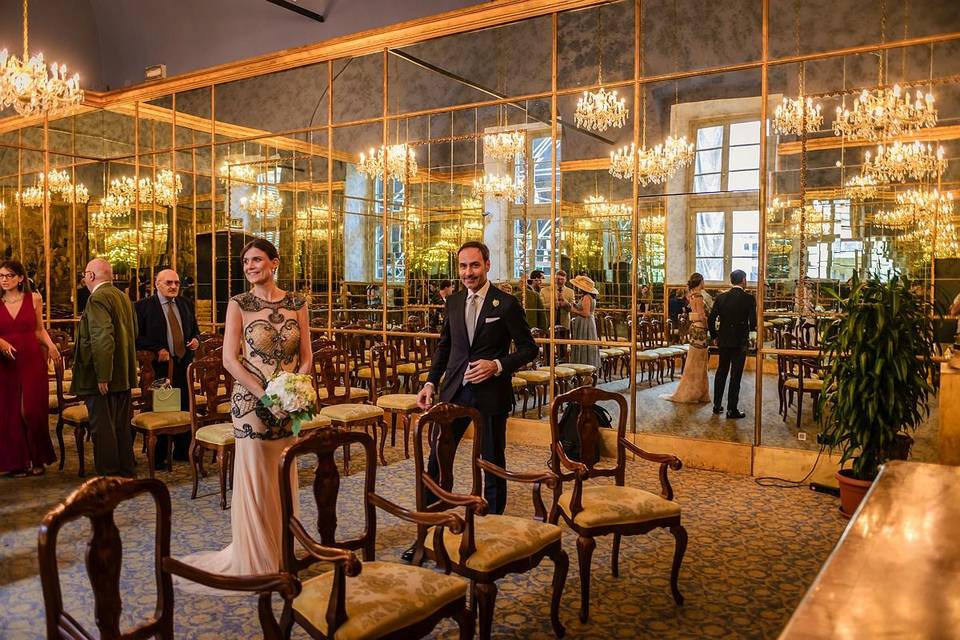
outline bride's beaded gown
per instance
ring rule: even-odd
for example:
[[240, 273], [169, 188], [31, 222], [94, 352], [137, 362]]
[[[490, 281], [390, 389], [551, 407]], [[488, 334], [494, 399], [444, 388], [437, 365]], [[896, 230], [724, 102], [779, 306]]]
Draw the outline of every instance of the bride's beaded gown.
[[708, 378], [708, 365], [709, 359], [707, 325], [707, 315], [702, 295], [698, 293], [690, 293], [687, 297], [690, 308], [689, 350], [680, 383], [672, 396], [661, 396], [674, 402], [686, 403], [705, 403], [711, 401]]
[[[236, 443], [231, 511], [232, 543], [222, 550], [198, 553], [183, 558], [187, 562], [208, 572], [231, 575], [250, 575], [276, 572], [280, 568], [282, 520], [277, 471], [280, 453], [294, 441], [289, 419], [278, 420], [254, 395], [236, 382], [231, 393], [231, 411]], [[243, 319], [242, 328], [243, 365], [265, 388], [269, 380], [280, 371], [295, 372], [300, 364], [300, 328], [296, 313], [304, 304], [303, 300], [288, 293], [278, 302], [270, 302], [248, 292], [231, 298], [239, 306]], [[291, 485], [297, 490], [296, 469], [291, 469]], [[182, 588], [191, 589], [191, 583], [177, 581]], [[205, 588], [193, 585], [198, 591]]]

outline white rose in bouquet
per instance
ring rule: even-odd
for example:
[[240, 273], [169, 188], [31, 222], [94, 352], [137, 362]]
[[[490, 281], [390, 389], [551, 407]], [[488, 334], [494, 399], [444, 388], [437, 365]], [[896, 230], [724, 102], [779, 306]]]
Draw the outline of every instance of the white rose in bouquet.
[[265, 390], [265, 407], [276, 406], [289, 414], [292, 422], [292, 430], [294, 435], [298, 435], [302, 423], [313, 418], [316, 405], [316, 396], [311, 376], [305, 374], [286, 372], [280, 372], [270, 380]]

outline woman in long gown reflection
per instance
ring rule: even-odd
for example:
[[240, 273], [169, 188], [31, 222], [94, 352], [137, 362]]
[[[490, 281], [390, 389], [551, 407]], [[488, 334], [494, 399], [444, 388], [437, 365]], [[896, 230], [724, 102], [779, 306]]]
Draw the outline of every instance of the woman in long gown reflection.
[[687, 403], [705, 403], [711, 400], [707, 373], [709, 358], [707, 324], [708, 313], [706, 308], [703, 289], [704, 279], [700, 273], [693, 273], [688, 281], [687, 303], [690, 309], [689, 318], [689, 349], [683, 374], [674, 395], [663, 397], [674, 402]]
[[[221, 550], [188, 556], [185, 561], [209, 572], [230, 575], [250, 575], [276, 572], [280, 568], [282, 523], [279, 485], [277, 472], [280, 453], [295, 440], [288, 415], [276, 407], [265, 408], [261, 400], [270, 379], [281, 371], [309, 373], [312, 367], [308, 310], [304, 300], [280, 289], [275, 282], [274, 274], [279, 265], [279, 254], [272, 243], [259, 238], [249, 242], [240, 253], [244, 274], [252, 287], [251, 291], [231, 298], [227, 312], [223, 349], [223, 364], [235, 381], [231, 396], [231, 411], [236, 443], [233, 493], [231, 503], [231, 544]], [[178, 582], [183, 589], [203, 591], [207, 589], [190, 583]], [[291, 470], [291, 482], [296, 496], [296, 468]]]

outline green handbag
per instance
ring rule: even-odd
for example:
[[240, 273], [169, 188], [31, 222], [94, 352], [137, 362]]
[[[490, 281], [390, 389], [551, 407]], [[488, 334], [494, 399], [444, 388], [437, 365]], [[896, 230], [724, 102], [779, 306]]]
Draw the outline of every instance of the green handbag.
[[181, 410], [181, 389], [169, 387], [167, 388], [156, 388], [152, 390], [152, 407], [154, 412], [169, 412]]

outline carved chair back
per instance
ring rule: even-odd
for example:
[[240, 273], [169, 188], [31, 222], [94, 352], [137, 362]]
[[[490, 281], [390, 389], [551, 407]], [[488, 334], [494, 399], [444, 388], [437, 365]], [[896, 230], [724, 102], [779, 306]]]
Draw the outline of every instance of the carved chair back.
[[[86, 482], [46, 515], [40, 527], [38, 549], [41, 582], [46, 613], [47, 638], [87, 638], [91, 637], [64, 608], [57, 559], [57, 541], [60, 530], [67, 523], [83, 518], [89, 519], [92, 535], [87, 546], [86, 567], [94, 598], [95, 618], [100, 638], [107, 640], [154, 637], [173, 639], [173, 589], [171, 575], [161, 570], [162, 559], [170, 555], [171, 504], [168, 489], [162, 481], [155, 479], [128, 480], [112, 477], [98, 477]], [[152, 496], [157, 512], [155, 535], [155, 571], [157, 598], [156, 614], [125, 633], [120, 630], [122, 603], [120, 584], [122, 560], [122, 545], [119, 531], [114, 521], [114, 512], [118, 505], [143, 494]]]
[[[426, 492], [425, 477], [430, 481], [426, 473], [426, 464], [430, 451], [435, 453], [439, 468], [439, 477], [435, 484], [448, 493], [452, 491], [454, 479], [453, 467], [459, 443], [463, 439], [456, 437], [455, 430], [466, 421], [474, 425], [473, 443], [469, 459], [471, 463], [471, 481], [469, 493], [474, 496], [482, 496], [481, 471], [477, 461], [482, 450], [482, 429], [476, 427], [481, 424], [480, 414], [476, 409], [448, 403], [439, 403], [417, 417], [415, 429], [414, 445], [415, 479], [415, 498], [418, 511], [443, 511], [456, 506], [440, 499], [429, 505], [425, 504], [425, 496]], [[423, 433], [426, 433], [430, 449], [425, 454]]]
[[314, 385], [319, 398], [321, 389], [325, 390], [325, 395], [321, 402], [324, 406], [350, 403], [350, 378], [351, 364], [349, 354], [345, 349], [334, 347], [326, 347], [318, 350], [313, 353], [314, 368], [313, 373]]
[[[537, 355], [534, 360], [534, 361], [530, 363], [530, 368], [534, 369], [547, 363], [547, 356], [545, 352], [544, 343], [540, 342], [537, 343], [538, 349]], [[531, 336], [536, 340], [546, 339], [547, 333], [543, 330], [534, 326], [531, 330]]]
[[70, 367], [72, 359], [73, 350], [70, 345], [71, 337], [69, 333], [63, 330], [55, 329], [51, 329], [47, 331], [52, 341], [63, 359], [65, 367]]
[[[625, 449], [622, 443], [624, 438], [627, 413], [627, 404], [622, 394], [613, 393], [594, 387], [579, 387], [556, 397], [551, 406], [550, 421], [552, 441], [551, 450], [551, 469], [560, 476], [561, 481], [569, 481], [574, 479], [577, 473], [569, 469], [572, 465], [583, 465], [581, 476], [584, 480], [596, 477], [613, 477], [618, 485], [623, 486], [625, 478]], [[615, 401], [620, 412], [616, 430], [617, 436], [617, 452], [615, 467], [603, 467], [593, 461], [598, 457], [601, 444], [601, 427], [593, 408], [596, 403], [603, 401]], [[580, 441], [581, 461], [572, 461], [567, 458], [560, 443], [559, 420], [561, 411], [567, 403], [576, 403], [580, 408], [577, 423], [577, 431]]]
[[206, 357], [196, 359], [188, 365], [187, 374], [189, 401], [189, 408], [193, 421], [194, 431], [205, 425], [230, 421], [230, 410], [224, 411], [218, 410], [218, 406], [231, 401], [233, 382], [232, 377], [224, 368], [221, 357], [209, 353]]
[[218, 349], [222, 352], [223, 340], [223, 336], [219, 334], [201, 334], [198, 347], [194, 354], [194, 358], [197, 359], [205, 357], [212, 352]]
[[132, 406], [133, 410], [146, 411], [152, 411], [152, 395], [150, 388], [156, 379], [156, 372], [152, 364], [156, 361], [157, 356], [154, 352], [145, 350], [138, 350], [136, 353], [136, 358], [139, 365], [139, 371], [138, 386], [140, 390], [140, 398], [132, 398]]
[[371, 370], [370, 384], [372, 400], [384, 395], [398, 393], [400, 389], [400, 379], [396, 369], [399, 364], [399, 358], [397, 346], [392, 343], [375, 343], [371, 348], [370, 366]]

